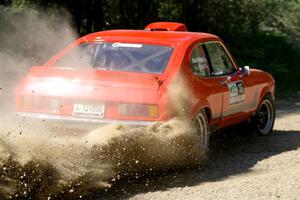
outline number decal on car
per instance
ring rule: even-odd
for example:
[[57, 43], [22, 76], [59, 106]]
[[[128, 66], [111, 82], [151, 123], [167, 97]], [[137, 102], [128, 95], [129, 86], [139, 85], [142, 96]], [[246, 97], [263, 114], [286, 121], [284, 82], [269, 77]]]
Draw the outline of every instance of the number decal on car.
[[242, 81], [236, 81], [238, 82], [229, 83], [227, 84], [229, 91], [229, 104], [234, 104], [243, 102], [245, 99], [244, 86]]

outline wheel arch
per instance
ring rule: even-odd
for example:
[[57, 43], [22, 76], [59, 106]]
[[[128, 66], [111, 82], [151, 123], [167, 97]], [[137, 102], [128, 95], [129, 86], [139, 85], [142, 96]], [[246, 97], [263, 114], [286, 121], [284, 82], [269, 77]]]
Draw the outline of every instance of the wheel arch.
[[265, 90], [263, 90], [260, 95], [259, 100], [257, 103], [255, 111], [257, 111], [259, 107], [259, 106], [263, 100], [266, 96], [270, 96], [275, 102], [275, 100], [274, 96], [273, 96], [271, 91], [267, 90], [263, 91]]
[[195, 118], [196, 115], [203, 110], [205, 113], [209, 124], [212, 118], [212, 113], [211, 109], [208, 104], [203, 104], [205, 105], [199, 106], [199, 105], [194, 109], [192, 118]]
[[208, 122], [210, 122], [212, 117], [211, 116], [211, 109], [208, 107], [204, 107], [203, 110], [205, 111], [207, 118]]

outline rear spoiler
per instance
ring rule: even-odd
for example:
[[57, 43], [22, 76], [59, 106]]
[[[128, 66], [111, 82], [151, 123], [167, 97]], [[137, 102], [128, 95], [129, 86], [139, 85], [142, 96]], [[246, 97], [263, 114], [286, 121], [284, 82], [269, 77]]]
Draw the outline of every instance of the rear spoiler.
[[172, 22], [155, 22], [150, 24], [145, 27], [145, 30], [150, 31], [184, 31], [184, 32], [188, 31], [186, 25], [182, 23]]

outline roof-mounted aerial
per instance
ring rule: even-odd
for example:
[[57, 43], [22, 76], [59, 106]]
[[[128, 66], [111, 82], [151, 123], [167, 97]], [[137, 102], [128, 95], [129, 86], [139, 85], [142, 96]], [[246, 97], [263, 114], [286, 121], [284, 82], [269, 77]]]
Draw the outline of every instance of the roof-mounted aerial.
[[150, 24], [145, 27], [145, 30], [150, 31], [187, 31], [186, 25], [182, 23], [172, 22], [155, 22]]

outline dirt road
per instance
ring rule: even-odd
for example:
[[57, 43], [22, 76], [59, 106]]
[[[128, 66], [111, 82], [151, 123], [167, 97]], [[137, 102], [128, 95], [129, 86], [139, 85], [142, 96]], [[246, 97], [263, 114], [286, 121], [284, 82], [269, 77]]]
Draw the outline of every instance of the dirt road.
[[[278, 112], [273, 134], [267, 137], [257, 137], [250, 134], [246, 136], [242, 136], [236, 133], [237, 130], [230, 130], [224, 135], [219, 135], [212, 138], [211, 147], [208, 160], [198, 168], [177, 170], [166, 172], [158, 175], [146, 177], [136, 180], [125, 180], [120, 182], [107, 191], [101, 192], [97, 195], [99, 199], [296, 199], [300, 199], [300, 99], [288, 101], [281, 101], [277, 102]], [[237, 129], [241, 132], [244, 130]]]
[[[180, 131], [184, 126], [172, 123], [168, 125], [164, 124], [161, 128], [164, 137], [153, 141], [155, 134], [149, 137], [148, 133], [128, 132], [123, 136], [119, 133], [121, 129], [112, 127], [107, 132], [111, 139], [109, 143], [102, 140], [106, 133], [95, 132], [96, 135], [90, 133], [79, 140], [68, 137], [64, 139], [40, 134], [40, 129], [22, 127], [27, 123], [16, 126], [15, 120], [11, 124], [16, 130], [10, 129], [10, 124], [5, 121], [7, 117], [2, 115], [0, 124], [8, 126], [8, 131], [2, 126], [2, 144], [0, 139], [0, 199], [12, 197], [19, 199], [30, 197], [34, 199], [86, 199], [252, 199], [300, 199], [300, 98], [296, 100], [277, 102], [277, 117], [273, 133], [267, 137], [259, 137], [247, 130], [245, 126], [230, 129], [218, 134], [212, 135], [208, 159], [200, 166], [191, 168], [175, 169], [163, 172], [158, 172], [145, 176], [131, 174], [132, 179], [124, 175], [122, 180], [113, 181], [112, 170], [124, 165], [126, 170], [128, 165], [135, 169], [149, 169], [141, 163], [155, 164], [164, 170], [172, 160], [172, 166], [180, 162], [188, 166], [192, 158], [179, 153], [190, 152], [183, 150], [189, 147], [193, 137], [183, 137]], [[63, 177], [70, 178], [71, 182], [61, 186], [60, 184]], [[141, 151], [139, 147], [143, 147], [148, 151], [137, 154]], [[109, 188], [105, 187], [106, 182], [114, 184]], [[169, 129], [169, 140], [163, 140], [167, 134]], [[111, 138], [113, 133], [119, 135], [115, 139]], [[100, 151], [107, 148], [111, 154]], [[90, 188], [95, 186], [99, 187], [88, 192]], [[33, 174], [28, 176], [25, 180], [23, 174]], [[12, 156], [13, 162], [8, 159], [8, 155]], [[99, 186], [102, 177], [105, 182]], [[156, 136], [160, 136], [160, 131], [156, 131]], [[174, 146], [165, 146], [168, 144], [178, 144]], [[98, 177], [96, 172], [101, 172]], [[42, 179], [42, 186], [39, 184]], [[5, 190], [4, 186], [10, 189]], [[35, 131], [39, 135], [34, 135]], [[98, 140], [103, 142], [98, 144]], [[173, 151], [174, 147], [178, 151]], [[112, 161], [108, 163], [102, 161]], [[130, 164], [133, 160], [135, 164]], [[148, 152], [152, 152], [150, 156]]]

